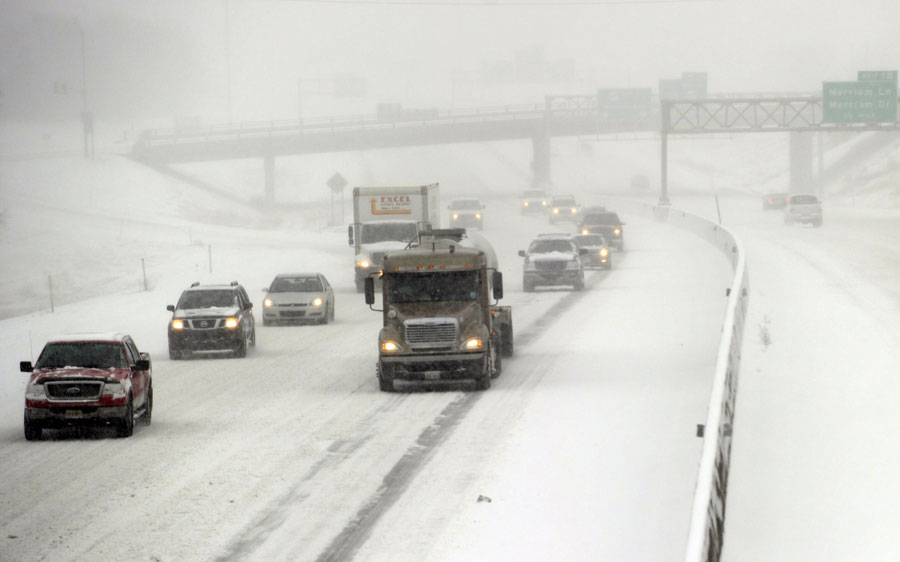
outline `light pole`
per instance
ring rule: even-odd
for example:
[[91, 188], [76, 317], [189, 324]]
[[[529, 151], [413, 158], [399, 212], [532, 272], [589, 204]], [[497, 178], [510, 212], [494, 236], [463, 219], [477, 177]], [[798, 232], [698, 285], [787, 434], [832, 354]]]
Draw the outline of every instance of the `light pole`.
[[76, 17], [75, 22], [79, 31], [81, 52], [82, 88], [82, 104], [81, 119], [83, 127], [84, 143], [84, 159], [93, 159], [94, 155], [94, 141], [93, 118], [92, 112], [88, 111], [87, 96], [86, 61], [85, 32], [80, 22]]
[[227, 107], [227, 113], [228, 123], [231, 124], [233, 120], [232, 111], [231, 71], [231, 50], [230, 27], [230, 9], [228, 0], [223, 0], [225, 20], [225, 43], [226, 65], [226, 85]]

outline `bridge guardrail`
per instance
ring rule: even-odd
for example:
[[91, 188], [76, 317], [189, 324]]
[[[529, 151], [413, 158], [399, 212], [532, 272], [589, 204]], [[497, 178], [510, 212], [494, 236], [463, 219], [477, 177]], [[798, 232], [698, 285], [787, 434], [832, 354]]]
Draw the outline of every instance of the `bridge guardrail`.
[[724, 521], [732, 437], [741, 353], [741, 348], [749, 300], [749, 276], [744, 249], [736, 236], [727, 229], [705, 218], [670, 207], [646, 204], [625, 199], [614, 199], [616, 209], [642, 215], [690, 231], [719, 249], [731, 263], [734, 274], [731, 286], [727, 291], [728, 301], [717, 356], [716, 367], [704, 430], [704, 439], [693, 503], [689, 533], [684, 562], [719, 562], [724, 542]]

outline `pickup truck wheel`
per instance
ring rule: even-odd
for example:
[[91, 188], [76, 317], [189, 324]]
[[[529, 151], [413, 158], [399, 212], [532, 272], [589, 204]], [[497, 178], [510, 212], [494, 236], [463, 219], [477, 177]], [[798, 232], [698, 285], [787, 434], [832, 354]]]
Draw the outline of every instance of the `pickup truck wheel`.
[[37, 423], [31, 422], [26, 417], [24, 420], [24, 434], [27, 441], [38, 441], [42, 439], [42, 434], [43, 430], [41, 426]]
[[152, 382], [148, 389], [147, 398], [145, 404], [145, 409], [143, 414], [140, 418], [142, 424], [147, 426], [151, 425], [152, 418], [153, 396], [153, 389]]
[[393, 374], [393, 367], [388, 367], [379, 362], [376, 368], [376, 373], [379, 383], [379, 387], [382, 392], [395, 392]]
[[133, 434], [134, 424], [133, 398], [129, 394], [125, 413], [123, 417], [118, 423], [116, 427], [116, 432], [118, 437], [123, 438], [131, 437]]

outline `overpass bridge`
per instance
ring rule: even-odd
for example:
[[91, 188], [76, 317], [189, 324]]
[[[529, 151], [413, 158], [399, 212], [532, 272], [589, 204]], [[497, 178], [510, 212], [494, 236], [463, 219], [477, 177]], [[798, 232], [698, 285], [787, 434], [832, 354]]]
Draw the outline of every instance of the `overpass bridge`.
[[166, 168], [171, 164], [232, 159], [262, 158], [264, 162], [266, 201], [274, 202], [274, 159], [279, 156], [458, 143], [532, 139], [534, 182], [537, 186], [550, 182], [550, 138], [556, 136], [573, 136], [659, 130], [658, 112], [649, 112], [640, 118], [626, 120], [600, 111], [595, 96], [547, 96], [544, 104], [479, 108], [432, 113], [416, 119], [379, 119], [376, 115], [311, 120], [258, 122], [185, 129], [149, 130], [144, 132], [132, 149], [132, 156], [137, 160], [157, 168]]

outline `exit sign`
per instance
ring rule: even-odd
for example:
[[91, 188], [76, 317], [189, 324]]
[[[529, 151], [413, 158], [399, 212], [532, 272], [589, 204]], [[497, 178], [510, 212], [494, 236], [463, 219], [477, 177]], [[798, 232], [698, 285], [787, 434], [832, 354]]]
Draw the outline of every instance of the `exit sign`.
[[887, 81], [894, 82], [896, 85], [898, 79], [898, 75], [897, 71], [858, 71], [858, 81], [862, 82], [867, 81]]

